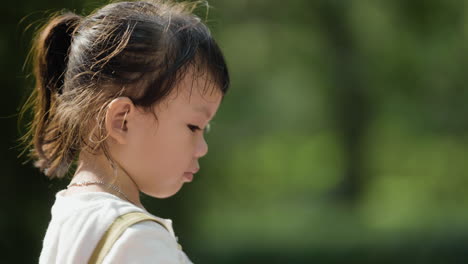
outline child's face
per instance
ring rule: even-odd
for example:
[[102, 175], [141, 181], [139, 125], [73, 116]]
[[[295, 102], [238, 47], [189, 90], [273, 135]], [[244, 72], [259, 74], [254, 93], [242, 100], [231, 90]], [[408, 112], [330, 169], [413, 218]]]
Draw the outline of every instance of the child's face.
[[[153, 115], [149, 113], [139, 115], [135, 120], [133, 132], [129, 130], [129, 141], [123, 159], [129, 174], [133, 177], [141, 191], [151, 196], [161, 198], [172, 196], [181, 188], [184, 182], [191, 181], [185, 172], [195, 172], [200, 168], [198, 160], [208, 153], [208, 145], [204, 138], [204, 130], [217, 111], [223, 96], [219, 90], [211, 92], [211, 88], [204, 94], [202, 94], [203, 89], [206, 84], [203, 78], [193, 80], [191, 75], [187, 74], [185, 78], [167, 99], [154, 108], [159, 121], [155, 120]], [[201, 130], [193, 129], [198, 126]]]

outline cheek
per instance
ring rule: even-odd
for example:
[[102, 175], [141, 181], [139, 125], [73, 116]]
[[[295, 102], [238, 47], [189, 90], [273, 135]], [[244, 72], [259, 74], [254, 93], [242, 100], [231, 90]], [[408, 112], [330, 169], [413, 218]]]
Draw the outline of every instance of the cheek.
[[148, 128], [141, 131], [134, 139], [131, 153], [133, 153], [134, 167], [138, 174], [143, 174], [152, 177], [157, 177], [163, 175], [170, 175], [179, 174], [188, 168], [191, 158], [191, 154], [194, 148], [193, 136], [188, 132], [181, 129], [175, 129], [168, 125], [161, 125], [156, 132], [154, 128]]

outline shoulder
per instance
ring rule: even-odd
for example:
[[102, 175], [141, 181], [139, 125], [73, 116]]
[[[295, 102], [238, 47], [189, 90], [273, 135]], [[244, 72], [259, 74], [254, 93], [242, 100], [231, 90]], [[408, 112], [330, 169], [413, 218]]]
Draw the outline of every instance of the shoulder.
[[51, 210], [51, 217], [43, 242], [43, 247], [41, 251], [41, 255], [42, 263], [68, 263], [74, 260], [84, 263], [91, 255], [95, 247], [107, 229], [116, 218], [121, 215], [130, 212], [139, 210], [137, 207], [118, 198], [110, 194], [102, 193], [86, 193], [68, 196], [63, 196], [63, 191], [56, 194], [56, 200]]
[[104, 260], [104, 263], [114, 263], [114, 261], [125, 263], [131, 263], [138, 259], [138, 263], [181, 263], [181, 253], [176, 240], [164, 227], [157, 223], [152, 221], [145, 221], [133, 225], [126, 229], [112, 247]]
[[66, 197], [59, 195], [52, 209], [52, 219], [49, 225], [41, 254], [48, 260], [47, 256], [54, 256], [58, 263], [68, 263], [70, 259], [83, 260], [83, 264], [91, 255], [97, 244], [106, 231], [116, 218], [127, 213], [138, 211], [146, 214], [161, 221], [166, 228], [156, 222], [150, 221], [141, 222], [128, 227], [116, 241], [104, 260], [104, 263], [135, 263], [136, 259], [140, 263], [180, 263], [191, 262], [183, 260], [185, 255], [178, 247], [171, 220], [158, 217], [151, 214], [134, 205], [124, 201], [112, 195], [104, 193], [88, 193]]

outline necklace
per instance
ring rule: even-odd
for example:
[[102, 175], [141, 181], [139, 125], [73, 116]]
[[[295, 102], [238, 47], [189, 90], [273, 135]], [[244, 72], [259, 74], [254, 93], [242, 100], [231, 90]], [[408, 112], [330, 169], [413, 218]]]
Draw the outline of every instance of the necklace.
[[67, 190], [69, 187], [76, 186], [86, 186], [94, 184], [103, 185], [107, 187], [109, 189], [111, 189], [119, 193], [128, 201], [133, 204], [133, 202], [129, 199], [127, 195], [126, 195], [116, 186], [112, 184], [106, 183], [102, 181], [98, 180], [99, 181], [83, 181], [69, 184], [67, 187]]

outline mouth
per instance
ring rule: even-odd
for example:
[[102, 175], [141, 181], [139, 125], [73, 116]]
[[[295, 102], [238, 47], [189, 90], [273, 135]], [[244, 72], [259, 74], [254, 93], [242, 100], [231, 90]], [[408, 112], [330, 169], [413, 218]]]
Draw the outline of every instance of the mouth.
[[191, 171], [185, 172], [183, 176], [186, 181], [189, 182], [193, 181], [194, 175], [195, 174], [199, 171], [199, 168], [196, 168], [192, 170]]
[[186, 181], [189, 182], [193, 181], [193, 173], [189, 172], [185, 172], [183, 176]]

